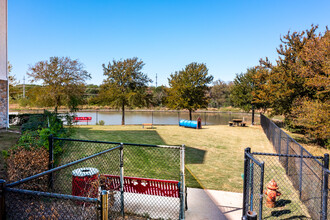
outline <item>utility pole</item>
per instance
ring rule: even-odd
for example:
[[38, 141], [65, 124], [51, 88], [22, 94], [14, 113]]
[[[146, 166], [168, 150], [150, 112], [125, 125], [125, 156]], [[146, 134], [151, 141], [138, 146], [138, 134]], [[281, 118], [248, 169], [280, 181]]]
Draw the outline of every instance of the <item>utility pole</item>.
[[25, 98], [25, 76], [24, 74], [23, 81], [23, 98]]
[[156, 89], [157, 87], [157, 72], [156, 74]]

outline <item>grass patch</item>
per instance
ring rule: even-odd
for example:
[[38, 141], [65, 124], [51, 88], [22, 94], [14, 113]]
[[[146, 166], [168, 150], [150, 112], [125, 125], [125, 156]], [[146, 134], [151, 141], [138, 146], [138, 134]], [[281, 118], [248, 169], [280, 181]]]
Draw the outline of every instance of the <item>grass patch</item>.
[[[150, 144], [186, 145], [186, 166], [193, 174], [187, 171], [186, 180], [188, 187], [200, 187], [200, 183], [204, 186], [209, 189], [221, 190], [237, 192], [242, 192], [243, 181], [242, 181], [244, 148], [248, 147], [252, 147], [253, 151], [266, 152], [270, 152], [272, 148], [260, 127], [230, 127], [223, 125], [205, 126], [200, 130], [184, 128], [177, 126], [159, 126], [155, 129], [142, 129], [141, 126], [79, 126], [73, 138], [81, 139], [96, 140]], [[163, 157], [165, 171], [168, 162], [164, 161], [164, 155], [159, 155]], [[197, 181], [193, 176], [197, 177]]]
[[[290, 181], [289, 176], [292, 178], [298, 178], [297, 168], [293, 167], [290, 168], [287, 176], [286, 172], [279, 160], [278, 157], [270, 156], [264, 156], [258, 155], [254, 157], [256, 157], [259, 161], [263, 161], [265, 163], [264, 172], [265, 170], [264, 183], [264, 190], [266, 190], [266, 186], [272, 178], [277, 182], [279, 187], [278, 191], [280, 191], [282, 195], [277, 199], [275, 208], [268, 208], [266, 205], [266, 195], [264, 195], [263, 204], [263, 218], [266, 219], [312, 219], [309, 215], [308, 210], [304, 204], [300, 200], [298, 191], [294, 187]], [[299, 158], [289, 158], [291, 166], [297, 162], [299, 165]], [[316, 191], [315, 195], [320, 196]], [[282, 158], [283, 162], [286, 158]], [[258, 188], [253, 190], [259, 190]]]

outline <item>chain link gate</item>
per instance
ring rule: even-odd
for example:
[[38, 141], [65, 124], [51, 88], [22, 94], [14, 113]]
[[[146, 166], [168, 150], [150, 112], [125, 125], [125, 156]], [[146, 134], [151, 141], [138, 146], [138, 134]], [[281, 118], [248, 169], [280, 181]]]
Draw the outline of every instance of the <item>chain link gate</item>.
[[[244, 171], [243, 208], [243, 219], [251, 219], [247, 217], [253, 210], [259, 219], [320, 219], [324, 220], [330, 217], [328, 210], [329, 200], [328, 194], [329, 188], [328, 177], [330, 172], [328, 169], [329, 165], [329, 155], [325, 153], [324, 157], [305, 155], [266, 153], [258, 152], [251, 152], [250, 148], [245, 148]], [[319, 160], [322, 166], [314, 161]]]
[[246, 148], [244, 156], [244, 168], [243, 203], [243, 219], [247, 219], [247, 215], [258, 215], [260, 220], [262, 218], [263, 194], [264, 174], [264, 162], [259, 162], [251, 153], [251, 148]]
[[[185, 189], [184, 158], [185, 146], [149, 145], [127, 143], [66, 139], [49, 137], [49, 170], [15, 182], [5, 183], [0, 182], [0, 203], [0, 210], [5, 207], [8, 219], [115, 219], [184, 219], [186, 196]], [[88, 172], [89, 175], [77, 176], [77, 172]], [[62, 151], [58, 154], [53, 154], [59, 145]], [[89, 174], [94, 170], [98, 171], [94, 174]]]

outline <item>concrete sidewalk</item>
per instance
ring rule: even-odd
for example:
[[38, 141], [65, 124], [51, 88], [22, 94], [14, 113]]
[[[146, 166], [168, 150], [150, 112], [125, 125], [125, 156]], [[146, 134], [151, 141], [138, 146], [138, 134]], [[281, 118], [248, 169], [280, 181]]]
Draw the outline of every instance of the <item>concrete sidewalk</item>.
[[188, 209], [185, 213], [186, 220], [237, 220], [241, 219], [242, 209], [242, 203], [243, 193], [237, 193], [221, 191], [211, 190], [207, 190], [192, 188], [188, 188]]

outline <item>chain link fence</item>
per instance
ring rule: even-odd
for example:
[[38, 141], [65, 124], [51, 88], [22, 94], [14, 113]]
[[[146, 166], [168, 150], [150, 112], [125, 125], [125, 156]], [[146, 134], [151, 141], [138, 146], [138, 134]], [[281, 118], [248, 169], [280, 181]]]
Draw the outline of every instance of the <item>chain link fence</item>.
[[263, 194], [264, 169], [264, 162], [261, 162], [255, 158], [251, 155], [249, 149], [245, 151], [244, 166], [244, 183], [243, 206], [243, 216], [248, 212], [255, 212], [259, 217], [262, 216], [263, 196], [259, 196]]
[[6, 218], [11, 219], [99, 219], [106, 215], [111, 219], [184, 219], [185, 197], [185, 190], [184, 171], [181, 166], [184, 162], [184, 146], [164, 146], [109, 142], [64, 139], [49, 137], [49, 170], [16, 182], [8, 183], [3, 187], [6, 209]]
[[[326, 219], [330, 217], [328, 209], [328, 177], [329, 173], [328, 169], [321, 167], [319, 175], [320, 179], [315, 179], [316, 174], [312, 171], [307, 166], [303, 166], [302, 172], [303, 174], [302, 179], [297, 183], [291, 181], [291, 175], [295, 175], [299, 177], [300, 165], [315, 160], [321, 160], [326, 164], [329, 159], [327, 156], [325, 158], [321, 157], [290, 155], [254, 152], [250, 153], [250, 148], [247, 148], [245, 154], [244, 175], [243, 204], [243, 216], [246, 216], [247, 211], [255, 211], [258, 215], [258, 219]], [[295, 162], [296, 167], [292, 166], [288, 169], [282, 165], [281, 160], [284, 158]], [[272, 186], [271, 180], [276, 181], [276, 191]], [[266, 203], [273, 200], [273, 206]], [[260, 186], [263, 190], [255, 192]], [[261, 172], [263, 177], [259, 178]], [[260, 206], [255, 205], [257, 202]], [[260, 170], [261, 165], [263, 170]]]
[[[245, 153], [246, 157], [251, 158], [264, 164], [264, 183], [267, 184], [273, 179], [276, 181], [280, 188], [281, 195], [277, 201], [275, 208], [270, 208], [265, 205], [265, 198], [262, 208], [262, 215], [258, 218], [288, 218], [327, 219], [330, 215], [327, 207], [329, 202], [328, 193], [328, 184], [327, 180], [328, 176], [329, 160], [329, 155], [325, 153], [324, 157], [314, 156], [278, 127], [268, 118], [261, 114], [261, 125], [267, 137], [273, 145], [276, 154], [268, 153]], [[260, 212], [258, 208], [251, 205], [250, 200], [244, 200], [244, 204], [243, 217], [248, 210], [246, 203], [250, 205], [249, 207]], [[249, 197], [249, 191], [253, 185], [244, 185], [244, 196]], [[249, 175], [250, 167], [245, 167], [245, 175]], [[258, 196], [267, 198], [264, 192]], [[263, 190], [267, 190], [266, 184]]]

